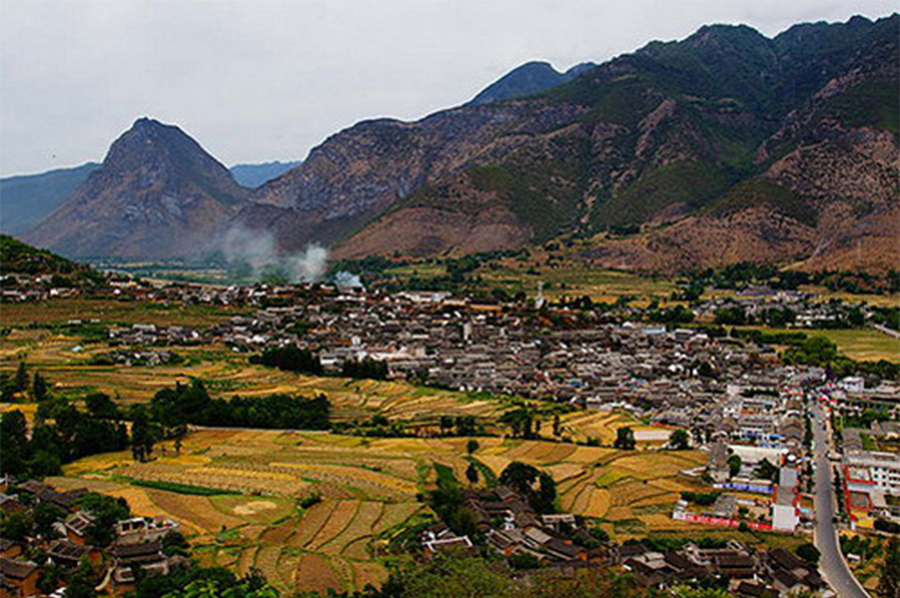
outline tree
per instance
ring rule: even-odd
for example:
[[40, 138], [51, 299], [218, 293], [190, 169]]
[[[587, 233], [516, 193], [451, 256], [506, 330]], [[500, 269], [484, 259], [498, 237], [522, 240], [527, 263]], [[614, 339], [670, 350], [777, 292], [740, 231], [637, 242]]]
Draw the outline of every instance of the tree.
[[131, 434], [132, 451], [134, 459], [143, 462], [151, 456], [155, 441], [153, 433], [146, 410], [143, 406], [137, 406], [133, 411], [133, 420]]
[[384, 594], [401, 598], [456, 598], [461, 597], [498, 598], [506, 598], [510, 591], [510, 581], [506, 576], [491, 569], [485, 560], [478, 558], [465, 558], [453, 556], [439, 556], [431, 563], [425, 566], [412, 564], [398, 571], [386, 585], [395, 591]]
[[614, 442], [614, 447], [625, 450], [633, 450], [636, 446], [633, 429], [627, 426], [617, 429], [617, 436]]
[[109, 419], [118, 420], [121, 416], [117, 406], [113, 400], [107, 395], [103, 393], [90, 393], [85, 398], [85, 406], [89, 414], [95, 418], [104, 419]]
[[553, 420], [553, 435], [559, 437], [561, 434], [561, 422], [559, 414], [555, 414]]
[[58, 453], [45, 450], [40, 450], [35, 452], [33, 456], [28, 462], [28, 468], [32, 477], [41, 478], [62, 474], [62, 464]]
[[900, 594], [900, 541], [895, 537], [888, 539], [887, 551], [882, 573], [877, 590], [878, 595], [884, 598], [897, 598]]
[[513, 437], [531, 438], [533, 435], [532, 430], [533, 420], [533, 416], [531, 411], [525, 407], [521, 407], [516, 409], [506, 412], [499, 418], [499, 422], [510, 426]]
[[8, 514], [3, 514], [0, 518], [0, 537], [15, 541], [25, 541], [33, 532], [33, 527], [32, 522], [24, 512], [15, 511]]
[[796, 550], [797, 555], [806, 561], [812, 564], [817, 564], [820, 557], [820, 551], [811, 543], [804, 543], [797, 547]]
[[479, 449], [479, 444], [477, 440], [473, 439], [469, 439], [466, 445], [466, 450], [469, 455], [473, 454]]
[[779, 469], [770, 463], [767, 459], [763, 459], [754, 471], [754, 475], [762, 479], [767, 479], [774, 482], [778, 479]]
[[57, 565], [53, 561], [48, 561], [41, 569], [37, 583], [37, 587], [43, 594], [48, 595], [54, 592], [59, 585], [60, 580], [62, 577], [62, 573]]
[[533, 507], [540, 513], [553, 513], [556, 509], [555, 503], [557, 495], [556, 484], [552, 477], [547, 472], [541, 472], [539, 478], [539, 487], [537, 496], [533, 503]]
[[734, 477], [738, 475], [742, 467], [742, 460], [740, 456], [735, 453], [728, 458], [727, 462], [729, 469], [729, 473], [730, 477]]
[[470, 463], [466, 470], [465, 474], [470, 486], [474, 485], [478, 482], [479, 478], [479, 473], [477, 468], [474, 463]]
[[25, 362], [21, 361], [17, 369], [14, 380], [14, 388], [17, 393], [22, 393], [27, 391], [29, 382], [29, 378]]
[[54, 538], [58, 535], [57, 531], [54, 527], [54, 524], [65, 519], [66, 513], [62, 509], [51, 503], [47, 502], [40, 502], [34, 508], [32, 512], [32, 516], [34, 523], [34, 533], [40, 537], [45, 541]]
[[33, 396], [35, 401], [39, 402], [48, 398], [48, 389], [46, 381], [40, 373], [36, 372], [34, 375], [33, 390]]
[[130, 511], [127, 501], [123, 498], [116, 499], [110, 496], [90, 492], [77, 500], [77, 505], [89, 513], [93, 522], [87, 527], [85, 537], [88, 544], [102, 548], [111, 544], [115, 537], [115, 525], [119, 520], [130, 518]]
[[675, 450], [687, 450], [690, 445], [690, 440], [688, 432], [682, 429], [678, 429], [671, 434], [669, 440], [669, 445]]
[[75, 572], [69, 576], [66, 592], [66, 598], [93, 598], [98, 595], [94, 588], [95, 584], [95, 573], [92, 568], [90, 561], [85, 557], [81, 561]]
[[19, 476], [26, 473], [26, 464], [28, 443], [27, 442], [27, 423], [22, 412], [17, 409], [0, 414], [0, 456], [0, 473], [13, 476]]
[[533, 466], [517, 461], [512, 461], [501, 473], [499, 480], [501, 484], [508, 486], [526, 496], [533, 492], [533, 485], [541, 472]]

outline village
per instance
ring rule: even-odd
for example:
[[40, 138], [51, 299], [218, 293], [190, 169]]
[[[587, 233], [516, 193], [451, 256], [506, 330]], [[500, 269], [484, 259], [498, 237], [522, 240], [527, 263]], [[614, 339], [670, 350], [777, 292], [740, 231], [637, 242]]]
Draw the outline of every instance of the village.
[[[190, 285], [149, 286], [121, 280], [100, 293], [113, 300], [240, 307], [242, 312], [210, 326], [104, 322], [72, 318], [63, 324], [64, 330], [86, 330], [107, 349], [90, 357], [90, 365], [150, 368], [178, 365], [186, 348], [219, 345], [242, 357], [291, 346], [314, 356], [323, 376], [341, 376], [349, 363], [383, 363], [385, 378], [422, 386], [557, 406], [578, 413], [624, 413], [651, 428], [635, 432], [645, 451], [690, 448], [705, 454], [707, 463], [678, 472], [679, 477], [704, 491], [682, 492], [667, 516], [673, 521], [705, 529], [793, 535], [812, 548], [816, 520], [813, 452], [826, 450], [838, 473], [838, 513], [847, 530], [878, 535], [900, 526], [900, 464], [898, 416], [900, 393], [897, 380], [867, 372], [837, 375], [827, 367], [787, 362], [779, 356], [777, 340], [731, 334], [715, 321], [724, 309], [756, 317], [774, 310], [792, 310], [796, 331], [857, 313], [870, 317], [868, 309], [816, 302], [808, 294], [762, 290], [694, 303], [689, 308], [699, 322], [661, 323], [647, 318], [650, 309], [626, 302], [600, 309], [579, 309], [538, 296], [534, 302], [488, 301], [441, 292], [409, 291], [386, 293], [323, 285], [205, 287]], [[800, 590], [820, 592], [828, 587], [814, 559], [777, 547], [749, 545], [733, 539], [664, 546], [647, 541], [612, 542], [581, 516], [568, 512], [538, 513], [519, 489], [502, 486], [462, 490], [463, 504], [474, 516], [474, 530], [460, 534], [440, 519], [419, 534], [417, 558], [490, 550], [524, 576], [532, 568], [612, 567], [628, 572], [639, 587], [662, 589], [689, 583], [714, 582], [742, 596], [789, 595]], [[130, 517], [115, 522], [115, 536], [104, 546], [91, 546], [84, 538], [96, 515], [77, 501], [87, 490], [59, 492], [38, 482], [7, 480], [0, 506], [5, 514], [30, 511], [45, 501], [65, 511], [52, 540], [32, 535], [2, 543], [3, 598], [39, 595], [38, 580], [49, 565], [73, 573], [84, 559], [107, 568], [102, 587], [116, 594], [128, 590], [143, 573], [163, 574], [188, 565], [183, 552], [169, 549], [170, 538], [180, 538], [179, 524], [169, 519]], [[4, 301], [41, 301], [77, 295], [82, 291], [49, 288], [33, 279], [19, 289], [4, 283]], [[812, 409], [826, 408], [834, 445], [817, 447], [813, 440]], [[861, 556], [849, 552], [847, 560], [859, 565]], [[47, 561], [29, 558], [39, 548]]]

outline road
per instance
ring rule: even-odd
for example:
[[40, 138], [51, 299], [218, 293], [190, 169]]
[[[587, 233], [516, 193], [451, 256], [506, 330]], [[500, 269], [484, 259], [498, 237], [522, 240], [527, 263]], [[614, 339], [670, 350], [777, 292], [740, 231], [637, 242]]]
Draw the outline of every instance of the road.
[[837, 526], [834, 522], [835, 512], [835, 492], [833, 484], [833, 471], [828, 459], [829, 443], [827, 438], [826, 419], [823, 410], [817, 403], [813, 409], [814, 421], [815, 508], [816, 523], [815, 528], [815, 543], [821, 554], [819, 565], [823, 575], [839, 598], [869, 598], [868, 594], [862, 587], [849, 569], [840, 551]]

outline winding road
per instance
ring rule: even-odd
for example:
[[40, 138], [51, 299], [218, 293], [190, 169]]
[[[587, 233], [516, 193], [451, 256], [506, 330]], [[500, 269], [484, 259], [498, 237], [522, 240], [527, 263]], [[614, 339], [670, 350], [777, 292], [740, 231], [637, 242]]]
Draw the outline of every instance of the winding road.
[[839, 598], [870, 598], [868, 594], [849, 569], [840, 550], [837, 525], [835, 521], [835, 493], [832, 468], [828, 458], [829, 446], [827, 427], [827, 421], [821, 406], [817, 403], [813, 409], [814, 423], [815, 507], [815, 543], [821, 554], [819, 565], [824, 576]]

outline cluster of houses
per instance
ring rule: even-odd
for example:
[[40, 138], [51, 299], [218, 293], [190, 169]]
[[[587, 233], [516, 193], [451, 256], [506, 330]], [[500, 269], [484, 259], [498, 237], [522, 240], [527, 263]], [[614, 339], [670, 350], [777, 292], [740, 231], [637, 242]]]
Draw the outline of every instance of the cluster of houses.
[[[65, 579], [86, 561], [100, 572], [98, 589], [121, 592], [133, 589], [138, 569], [146, 573], [168, 574], [171, 568], [186, 565], [188, 560], [180, 556], [170, 556], [165, 553], [163, 541], [166, 536], [180, 530], [178, 524], [170, 520], [138, 517], [117, 522], [114, 531], [115, 540], [108, 546], [91, 546], [88, 541], [88, 531], [94, 520], [92, 514], [79, 506], [79, 499], [88, 493], [84, 488], [60, 492], [45, 484], [31, 480], [16, 486], [17, 494], [29, 497], [21, 500], [4, 484], [0, 493], [0, 510], [7, 515], [16, 512], [26, 512], [41, 503], [50, 503], [66, 515], [64, 519], [55, 523], [52, 537], [28, 537], [23, 540], [0, 539], [0, 598], [23, 598], [45, 594], [38, 585], [43, 570], [52, 564], [62, 575], [57, 589], [51, 595], [64, 596]], [[30, 560], [28, 555], [43, 554], [42, 560]]]
[[750, 286], [730, 296], [715, 296], [691, 306], [691, 308], [697, 317], [713, 318], [718, 310], [739, 308], [748, 316], [758, 320], [763, 317], [765, 312], [772, 309], [789, 310], [795, 315], [790, 325], [794, 327], [815, 329], [833, 327], [846, 320], [853, 309], [857, 309], [864, 317], [868, 316], [870, 310], [865, 302], [854, 305], [834, 300], [826, 302], [819, 300], [815, 294], [801, 291], [783, 290], [776, 290], [766, 286]]
[[561, 309], [552, 323], [540, 312], [474, 303], [469, 300], [410, 293], [382, 296], [349, 293], [323, 296], [288, 307], [267, 308], [250, 315], [237, 316], [206, 331], [209, 340], [221, 341], [243, 350], [256, 350], [290, 343], [316, 351], [326, 371], [338, 371], [346, 360], [372, 358], [387, 362], [392, 377], [407, 378], [454, 389], [547, 398], [598, 408], [617, 402], [658, 407], [683, 407], [711, 401], [724, 391], [726, 381], [763, 368], [742, 347], [717, 341], [699, 330], [683, 329], [668, 331], [665, 327], [636, 324], [597, 324], [588, 328], [572, 325], [576, 316]]
[[721, 548], [703, 548], [694, 543], [689, 543], [680, 549], [665, 553], [653, 550], [640, 543], [627, 544], [617, 548], [615, 553], [618, 560], [625, 569], [631, 572], [636, 582], [641, 586], [662, 589], [690, 582], [702, 582], [708, 580], [726, 581], [731, 593], [750, 598], [765, 596], [788, 596], [802, 590], [817, 592], [826, 586], [815, 565], [805, 562], [792, 553], [780, 548], [763, 551], [752, 550], [733, 540]]
[[[599, 564], [608, 562], [607, 548], [603, 547], [586, 548], [598, 544], [587, 531], [579, 526], [573, 514], [537, 514], [519, 493], [505, 486], [493, 489], [469, 490], [464, 491], [464, 506], [474, 515], [476, 531], [486, 538], [488, 544], [505, 557], [529, 555], [535, 562], [552, 563], [586, 563]], [[428, 528], [420, 535], [420, 542], [426, 555], [447, 552], [470, 552], [474, 547], [472, 539], [465, 535], [457, 535], [442, 521]]]

